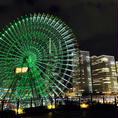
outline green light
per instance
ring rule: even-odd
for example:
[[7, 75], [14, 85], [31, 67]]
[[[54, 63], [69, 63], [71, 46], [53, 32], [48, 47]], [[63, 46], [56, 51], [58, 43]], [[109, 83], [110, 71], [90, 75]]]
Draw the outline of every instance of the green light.
[[[34, 16], [31, 14], [25, 18], [22, 17], [12, 24], [10, 24], [10, 26], [6, 31], [5, 29], [0, 38], [0, 91], [4, 93], [1, 99], [5, 99], [9, 98], [11, 100], [21, 99], [25, 101], [25, 99], [36, 98], [43, 98], [58, 97], [63, 93], [65, 89], [68, 89], [68, 84], [72, 82], [70, 81], [72, 69], [73, 53], [78, 51], [78, 48], [75, 48], [77, 44], [73, 41], [76, 39], [73, 34], [71, 29], [69, 29], [67, 25], [62, 21], [56, 17], [53, 16], [48, 14], [34, 14]], [[7, 89], [7, 92], [4, 92], [4, 89]]]

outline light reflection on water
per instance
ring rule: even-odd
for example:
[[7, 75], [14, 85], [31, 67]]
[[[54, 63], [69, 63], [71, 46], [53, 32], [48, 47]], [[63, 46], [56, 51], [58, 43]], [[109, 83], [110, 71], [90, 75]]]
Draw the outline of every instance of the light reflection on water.
[[51, 112], [48, 113], [48, 118], [52, 118], [53, 113]]
[[59, 112], [51, 112], [43, 114], [41, 115], [35, 116], [21, 117], [24, 118], [87, 118], [87, 112], [85, 111], [80, 112], [82, 113], [75, 111], [77, 112], [71, 111], [73, 112], [69, 111], [64, 112], [66, 111], [61, 111]]
[[82, 115], [82, 118], [86, 118], [87, 116], [87, 112], [85, 111], [83, 111], [81, 115]]

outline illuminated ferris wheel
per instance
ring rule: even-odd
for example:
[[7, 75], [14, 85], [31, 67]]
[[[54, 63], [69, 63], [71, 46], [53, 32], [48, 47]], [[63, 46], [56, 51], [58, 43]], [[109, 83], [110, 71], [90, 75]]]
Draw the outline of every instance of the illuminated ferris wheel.
[[48, 14], [47, 15], [43, 14], [37, 14], [39, 15], [33, 14], [35, 15], [26, 16], [25, 18], [21, 17], [16, 21], [12, 23], [8, 26], [6, 28], [1, 35], [0, 40], [0, 90], [2, 94], [0, 95], [0, 99], [11, 99], [13, 100], [18, 99], [39, 98], [58, 97], [63, 94], [66, 89], [68, 89], [68, 86], [71, 82], [71, 78], [72, 67], [77, 65], [72, 64], [73, 58], [75, 54], [78, 50], [77, 43], [74, 35], [71, 29], [62, 21], [56, 17], [53, 16]]

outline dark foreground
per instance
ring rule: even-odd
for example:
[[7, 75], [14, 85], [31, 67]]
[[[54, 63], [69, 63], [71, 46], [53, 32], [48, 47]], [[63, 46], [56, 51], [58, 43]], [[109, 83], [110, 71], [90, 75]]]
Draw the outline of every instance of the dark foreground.
[[11, 111], [8, 111], [0, 112], [0, 118], [118, 118], [118, 108], [112, 105], [98, 105], [90, 107], [87, 109], [82, 109], [77, 106], [72, 105], [68, 105], [66, 106], [58, 106], [56, 109], [52, 110], [48, 110], [43, 107], [38, 108], [40, 107], [35, 108], [25, 109], [25, 114], [23, 115], [13, 115], [15, 114]]
[[92, 112], [88, 111], [80, 111], [82, 112], [74, 111], [69, 111], [71, 112], [66, 111], [56, 112], [58, 111], [54, 112], [50, 112], [46, 114], [40, 115], [36, 115], [25, 117], [21, 117], [24, 118], [118, 118], [118, 113], [117, 111], [117, 115], [116, 117], [116, 113], [112, 111], [90, 111]]

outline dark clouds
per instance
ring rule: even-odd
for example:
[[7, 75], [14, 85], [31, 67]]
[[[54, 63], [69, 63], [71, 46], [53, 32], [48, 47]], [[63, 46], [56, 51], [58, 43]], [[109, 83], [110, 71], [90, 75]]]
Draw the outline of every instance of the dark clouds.
[[118, 58], [115, 53], [116, 49], [115, 39], [116, 25], [115, 18], [116, 20], [115, 11], [115, 0], [0, 0], [0, 28], [7, 24], [11, 21], [22, 15], [24, 16], [26, 14], [36, 12], [44, 12], [52, 14], [62, 19], [71, 27], [78, 38], [80, 43], [80, 48], [84, 50], [90, 50], [91, 54], [98, 55], [106, 54], [107, 55], [114, 55]]

